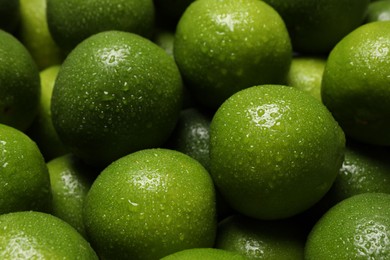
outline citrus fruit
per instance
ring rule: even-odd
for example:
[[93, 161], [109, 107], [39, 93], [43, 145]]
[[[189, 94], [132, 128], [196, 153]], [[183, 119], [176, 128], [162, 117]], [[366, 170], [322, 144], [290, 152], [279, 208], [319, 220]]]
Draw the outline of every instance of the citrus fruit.
[[0, 215], [0, 259], [87, 259], [98, 259], [96, 254], [87, 241], [74, 229], [70, 225], [58, 218], [46, 213], [30, 211], [24, 212], [17, 212]]
[[88, 0], [84, 1], [74, 0], [47, 0], [47, 20], [50, 33], [57, 44], [62, 48], [69, 51], [73, 49], [78, 43], [92, 35], [101, 32], [109, 30], [114, 30], [125, 31], [139, 34], [145, 37], [151, 37], [154, 27], [154, 4], [152, 0]]
[[51, 192], [53, 197], [51, 213], [67, 222], [77, 230], [81, 234], [85, 236], [85, 229], [82, 214], [83, 204], [88, 191], [94, 179], [98, 174], [95, 170], [81, 162], [78, 158], [71, 154], [67, 154], [51, 160], [47, 163], [50, 176]]
[[9, 125], [23, 131], [27, 129], [31, 124], [37, 112], [40, 94], [40, 85], [39, 72], [35, 63], [31, 56], [24, 46], [12, 35], [0, 29], [0, 117], [0, 123]]
[[154, 42], [159, 46], [165, 50], [170, 56], [173, 56], [174, 37], [174, 33], [170, 31], [166, 30], [161, 30], [161, 29], [157, 31], [153, 38], [153, 42]]
[[30, 210], [45, 211], [49, 210], [51, 201], [50, 184], [49, 174], [43, 157], [35, 143], [26, 135], [22, 132], [16, 129], [6, 125], [0, 124], [0, 187], [0, 214], [16, 211]]
[[390, 145], [390, 102], [390, 88], [389, 84], [390, 80], [390, 21], [384, 21], [369, 23], [361, 26], [349, 34], [340, 41], [332, 51], [329, 56], [324, 71], [321, 89], [322, 101], [326, 105], [345, 132], [346, 136], [361, 142], [378, 145]]
[[315, 225], [310, 233], [305, 246], [305, 259], [309, 260], [334, 259], [346, 260], [349, 259], [387, 259], [390, 254], [390, 194], [378, 193], [364, 193], [349, 198], [342, 201], [330, 209]]
[[218, 108], [224, 100], [239, 90], [259, 84], [272, 83], [285, 83], [292, 56], [290, 40], [284, 22], [276, 11], [263, 1], [251, 0], [200, 0], [192, 3], [185, 11], [179, 20], [175, 34], [174, 45], [174, 56], [181, 72], [185, 83], [194, 97], [203, 106], [213, 109]]
[[55, 64], [54, 66], [49, 67], [40, 72], [41, 86], [41, 93], [40, 102], [37, 115], [26, 133], [36, 142], [40, 150], [46, 161], [48, 161], [54, 158], [65, 154], [68, 152], [66, 147], [64, 145], [60, 140], [54, 128], [51, 117], [51, 113], [50, 108], [52, 93], [54, 85], [60, 66]]
[[302, 53], [309, 53], [313, 54], [328, 53], [343, 37], [363, 23], [370, 0], [318, 0], [314, 1], [300, 0], [292, 0], [288, 1], [282, 0], [265, 0], [265, 2], [272, 6], [281, 15], [285, 22], [290, 35], [293, 48], [294, 51]]
[[11, 33], [15, 32], [17, 28], [20, 18], [19, 13], [19, 9], [20, 5], [19, 0], [0, 0], [0, 29], [4, 30]]
[[228, 217], [219, 223], [215, 247], [221, 249], [242, 254], [248, 259], [252, 259], [283, 260], [281, 259], [291, 260], [295, 259], [299, 260], [303, 259], [305, 239], [297, 225], [291, 221], [263, 221], [250, 218], [238, 214]]
[[225, 250], [213, 248], [191, 248], [193, 249], [188, 249], [177, 252], [162, 258], [161, 260], [200, 260], [198, 259], [207, 260], [241, 260], [248, 259], [243, 256], [242, 255], [231, 252]]
[[61, 64], [65, 56], [64, 52], [58, 46], [54, 41], [49, 31], [46, 12], [46, 0], [20, 0], [20, 23], [18, 35], [19, 38], [24, 45], [29, 51], [37, 64], [40, 70], [44, 69], [50, 66]]
[[181, 250], [200, 247], [212, 247], [215, 239], [216, 227], [215, 191], [211, 177], [201, 164], [194, 159], [177, 151], [159, 148], [142, 150], [123, 157], [115, 161], [102, 171], [92, 185], [87, 195], [84, 205], [84, 220], [89, 240], [100, 257], [116, 259], [157, 259]]
[[319, 100], [321, 100], [321, 85], [322, 77], [326, 61], [326, 59], [319, 57], [303, 56], [293, 57], [290, 69], [287, 79], [287, 85], [295, 87], [310, 94], [315, 97]]
[[390, 193], [390, 163], [389, 161], [390, 155], [389, 151], [376, 146], [371, 146], [359, 144], [350, 144], [346, 146], [344, 162], [340, 169], [339, 174], [327, 196], [330, 196], [331, 200], [334, 204], [342, 200], [357, 194], [371, 192]]
[[390, 1], [386, 0], [381, 0], [379, 1], [371, 2], [368, 7], [366, 19], [365, 21], [367, 22], [382, 21], [390, 20]]
[[329, 189], [335, 179], [342, 164], [345, 144], [344, 133], [325, 106], [315, 98], [306, 93], [295, 88], [281, 85], [261, 85], [242, 90], [235, 94], [225, 101], [215, 114], [210, 125], [210, 172], [218, 189], [225, 198], [232, 208], [245, 215], [260, 219], [277, 219], [290, 217], [305, 210], [320, 200]]
[[189, 108], [181, 111], [180, 116], [175, 129], [171, 136], [170, 140], [168, 142], [167, 147], [179, 151], [188, 155], [197, 160], [207, 169], [209, 169], [209, 138], [210, 140], [209, 128], [211, 120], [204, 114], [198, 109], [194, 108]]
[[62, 142], [69, 147], [70, 151], [92, 165], [100, 165], [104, 166], [121, 157], [137, 150], [159, 146], [167, 140], [173, 130], [178, 119], [182, 103], [182, 83], [179, 71], [172, 57], [154, 43], [138, 35], [132, 33], [115, 31], [106, 31], [92, 36], [81, 43], [68, 55], [61, 68], [54, 86], [51, 103], [52, 119], [56, 131]]

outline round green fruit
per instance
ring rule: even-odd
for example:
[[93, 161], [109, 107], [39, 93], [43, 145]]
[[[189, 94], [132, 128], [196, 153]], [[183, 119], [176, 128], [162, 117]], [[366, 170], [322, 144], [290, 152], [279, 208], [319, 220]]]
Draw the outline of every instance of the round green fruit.
[[290, 217], [307, 209], [321, 199], [330, 188], [337, 175], [343, 160], [345, 141], [344, 133], [325, 106], [315, 98], [304, 92], [295, 88], [279, 85], [261, 85], [242, 90], [225, 101], [215, 114], [212, 120], [210, 128], [210, 172], [218, 189], [232, 207], [239, 212], [245, 215], [261, 219], [277, 219]]
[[336, 259], [344, 260], [355, 259], [387, 259], [390, 254], [390, 194], [378, 193], [364, 193], [349, 198], [342, 201], [333, 207], [323, 215], [313, 228], [308, 237], [305, 248], [305, 259], [309, 260]]
[[117, 160], [104, 169], [91, 186], [84, 204], [84, 220], [89, 240], [101, 258], [122, 259], [157, 259], [181, 250], [200, 247], [213, 247], [216, 231], [216, 206], [214, 185], [210, 176], [201, 164], [194, 159], [182, 153], [173, 150], [163, 149], [146, 149], [128, 155]]
[[68, 224], [62, 220], [49, 214], [31, 211], [16, 212], [0, 215], [0, 259], [74, 259], [97, 260], [98, 258], [96, 254], [87, 241], [73, 228]]
[[185, 84], [198, 102], [202, 105], [215, 110], [230, 96], [239, 90], [261, 84], [285, 83], [292, 56], [291, 46], [289, 36], [284, 23], [279, 14], [265, 2], [256, 0], [200, 0], [192, 3], [183, 14], [177, 25], [174, 42], [174, 56], [184, 79]]
[[62, 142], [75, 154], [90, 164], [104, 166], [125, 155], [138, 150], [160, 146], [168, 139], [178, 119], [182, 103], [182, 83], [179, 71], [172, 57], [167, 54], [164, 50], [152, 42], [138, 35], [126, 32], [108, 31], [93, 35], [81, 43], [70, 53], [62, 65], [54, 86], [51, 103], [52, 119], [56, 131]]
[[22, 132], [16, 129], [6, 125], [0, 124], [0, 187], [0, 214], [17, 211], [31, 210], [46, 211], [50, 209], [51, 202], [50, 181], [48, 170], [43, 157], [37, 145], [26, 135]]

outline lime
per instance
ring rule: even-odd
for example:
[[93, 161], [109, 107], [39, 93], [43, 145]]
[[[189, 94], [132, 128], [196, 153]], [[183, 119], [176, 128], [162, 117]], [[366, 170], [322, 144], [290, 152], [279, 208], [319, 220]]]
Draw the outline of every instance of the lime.
[[185, 84], [200, 104], [214, 110], [225, 100], [234, 93], [245, 88], [260, 84], [271, 83], [285, 83], [292, 56], [290, 40], [285, 24], [277, 12], [263, 1], [253, 0], [199, 0], [192, 3], [186, 10], [179, 20], [174, 41], [174, 56], [184, 79]]
[[285, 220], [279, 221], [263, 221], [250, 218], [238, 214], [225, 218], [219, 225], [218, 229], [215, 247], [229, 251], [239, 253], [243, 255], [248, 259], [286, 260], [303, 259], [305, 240], [299, 228], [294, 222]]
[[346, 136], [361, 142], [378, 145], [390, 145], [390, 84], [389, 86], [390, 78], [390, 21], [368, 23], [361, 26], [349, 34], [339, 42], [329, 55], [324, 71], [322, 82], [322, 101], [326, 105], [345, 132]]
[[163, 49], [150, 41], [138, 35], [126, 32], [108, 31], [93, 35], [81, 43], [69, 54], [60, 69], [53, 91], [51, 106], [53, 124], [62, 142], [69, 147], [70, 151], [92, 165], [99, 165], [104, 166], [121, 157], [137, 150], [160, 146], [168, 139], [176, 124], [182, 106], [182, 83], [179, 71], [172, 57], [167, 54]]
[[366, 19], [366, 23], [367, 22], [383, 21], [390, 20], [390, 1], [386, 0], [381, 0], [379, 1], [371, 2], [368, 7]]
[[51, 113], [50, 108], [52, 93], [55, 81], [60, 67], [59, 65], [55, 65], [47, 68], [40, 72], [41, 86], [41, 93], [40, 102], [37, 115], [34, 120], [31, 126], [28, 130], [27, 133], [37, 144], [40, 150], [46, 161], [48, 161], [54, 158], [65, 154], [68, 152], [67, 149], [60, 140], [54, 128], [51, 117]]
[[302, 53], [309, 53], [313, 54], [328, 53], [343, 37], [363, 23], [370, 0], [317, 0], [313, 1], [303, 0], [264, 0], [278, 11], [284, 20], [288, 29], [291, 39], [294, 51]]
[[390, 194], [378, 193], [364, 193], [349, 198], [342, 201], [330, 209], [315, 225], [310, 233], [305, 246], [305, 259], [309, 260], [334, 259], [346, 260], [351, 259], [387, 259], [390, 254]]
[[249, 88], [236, 93], [223, 103], [213, 117], [210, 128], [210, 172], [219, 190], [233, 209], [245, 215], [261, 219], [276, 219], [290, 217], [305, 210], [317, 202], [330, 188], [337, 175], [343, 160], [345, 141], [344, 133], [325, 106], [315, 98], [306, 93], [295, 88], [279, 85], [262, 85]]
[[94, 179], [98, 174], [95, 170], [82, 163], [78, 158], [71, 154], [67, 154], [51, 160], [47, 163], [50, 176], [51, 190], [53, 198], [52, 207], [52, 214], [62, 219], [71, 225], [81, 234], [85, 236], [85, 229], [82, 214], [83, 204], [88, 191]]
[[389, 163], [390, 154], [388, 150], [380, 147], [357, 144], [348, 144], [345, 152], [345, 156], [343, 164], [340, 170], [339, 174], [327, 196], [329, 196], [334, 204], [340, 201], [358, 194], [370, 192], [390, 193], [390, 161]]
[[73, 49], [78, 43], [92, 35], [103, 31], [114, 30], [125, 31], [139, 34], [145, 37], [151, 37], [154, 27], [154, 7], [153, 0], [86, 0], [82, 1], [76, 0], [47, 0], [47, 20], [50, 33], [57, 44], [62, 48], [69, 51]]
[[186, 154], [197, 160], [207, 169], [209, 169], [209, 155], [210, 125], [211, 119], [199, 110], [200, 109], [193, 108], [189, 108], [181, 111], [180, 116], [175, 129], [171, 136], [171, 137], [167, 144], [168, 148], [176, 150]]
[[87, 195], [84, 207], [84, 219], [89, 240], [101, 258], [122, 259], [157, 259], [184, 249], [202, 247], [212, 247], [215, 239], [216, 225], [215, 190], [210, 176], [201, 164], [194, 159], [182, 153], [173, 150], [163, 149], [146, 149], [128, 155], [117, 160], [104, 169], [94, 182]]
[[29, 51], [37, 64], [40, 70], [44, 69], [50, 66], [61, 64], [65, 56], [63, 52], [53, 40], [48, 28], [46, 12], [46, 0], [20, 0], [20, 19], [19, 38], [24, 45]]
[[161, 260], [197, 260], [201, 259], [204, 260], [243, 260], [248, 259], [243, 256], [242, 255], [231, 252], [225, 250], [213, 248], [195, 248], [191, 249], [187, 249], [182, 251], [177, 252], [162, 258]]
[[326, 60], [325, 58], [309, 56], [298, 56], [293, 58], [287, 80], [287, 85], [295, 87], [299, 89], [307, 92], [321, 101], [321, 83]]
[[83, 259], [87, 260], [92, 259], [98, 259], [96, 254], [87, 241], [74, 229], [68, 224], [60, 219], [45, 213], [31, 211], [17, 212], [0, 215], [0, 259]]
[[171, 31], [165, 30], [161, 30], [161, 29], [157, 31], [153, 38], [153, 42], [154, 42], [159, 46], [165, 50], [170, 56], [173, 56], [174, 37], [174, 33]]
[[0, 30], [0, 116], [0, 123], [9, 125], [23, 131], [27, 129], [31, 124], [37, 112], [40, 94], [40, 85], [39, 72], [35, 63], [31, 56], [24, 46], [12, 35], [4, 31]]
[[19, 0], [0, 0], [0, 29], [4, 30], [11, 33], [15, 32], [19, 23], [20, 18], [19, 13], [19, 9], [20, 5]]
[[0, 214], [15, 211], [31, 210], [46, 211], [50, 208], [51, 199], [49, 174], [42, 155], [37, 146], [29, 137], [22, 132], [16, 129], [6, 125], [0, 124], [0, 187]]

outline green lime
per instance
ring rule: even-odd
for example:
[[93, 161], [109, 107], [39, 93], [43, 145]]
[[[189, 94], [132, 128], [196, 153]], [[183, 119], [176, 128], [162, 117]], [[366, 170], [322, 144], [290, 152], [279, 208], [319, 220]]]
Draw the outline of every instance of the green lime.
[[51, 117], [51, 113], [50, 108], [52, 93], [54, 85], [60, 66], [56, 65], [47, 68], [40, 72], [41, 86], [41, 93], [40, 102], [37, 115], [34, 120], [31, 126], [28, 130], [27, 133], [37, 144], [40, 150], [46, 161], [48, 161], [54, 158], [65, 154], [68, 152], [66, 147], [64, 145], [60, 140], [54, 128]]
[[293, 58], [290, 69], [287, 79], [287, 85], [295, 87], [299, 89], [307, 92], [321, 101], [321, 85], [322, 77], [324, 69], [326, 63], [326, 59], [320, 57], [304, 56], [299, 56]]
[[371, 2], [368, 7], [366, 19], [366, 23], [367, 22], [383, 21], [390, 20], [390, 1], [386, 0], [381, 0], [379, 1]]
[[180, 116], [175, 129], [171, 136], [171, 137], [167, 144], [168, 147], [186, 154], [197, 160], [207, 169], [209, 169], [209, 155], [210, 125], [211, 119], [203, 113], [198, 109], [194, 108], [189, 108], [181, 111]]
[[53, 198], [52, 205], [52, 214], [62, 219], [71, 225], [81, 234], [85, 236], [85, 229], [82, 214], [83, 206], [85, 198], [94, 179], [98, 174], [95, 170], [81, 162], [78, 158], [71, 154], [67, 154], [48, 161], [47, 166], [50, 174], [51, 190]]
[[50, 182], [49, 175], [44, 159], [37, 146], [29, 137], [22, 132], [16, 129], [6, 125], [0, 124], [0, 187], [0, 214], [16, 211], [30, 210], [45, 211], [49, 210], [51, 202]]
[[389, 85], [390, 79], [390, 21], [383, 21], [369, 23], [361, 26], [349, 34], [339, 42], [329, 55], [324, 71], [321, 88], [322, 94], [322, 100], [342, 127], [347, 137], [366, 143], [378, 145], [390, 145], [390, 89]]
[[363, 23], [370, 0], [317, 0], [313, 1], [303, 0], [264, 0], [269, 4], [281, 15], [285, 22], [289, 32], [294, 51], [302, 53], [320, 54], [329, 52], [343, 37]]
[[243, 256], [242, 255], [231, 252], [225, 250], [213, 248], [193, 248], [177, 252], [162, 258], [161, 260], [200, 260], [198, 259], [207, 260], [243, 260], [248, 259]]
[[182, 83], [179, 71], [172, 57], [167, 54], [163, 49], [150, 41], [138, 35], [126, 32], [112, 31], [107, 31], [92, 36], [81, 43], [69, 54], [60, 69], [53, 91], [51, 106], [53, 124], [62, 142], [69, 147], [70, 151], [92, 165], [106, 166], [113, 161], [127, 154], [142, 149], [160, 146], [168, 139], [176, 124], [182, 106]]
[[14, 36], [4, 31], [0, 30], [0, 117], [0, 123], [9, 125], [23, 131], [30, 126], [36, 115], [39, 103], [40, 93], [40, 85], [39, 72], [35, 63], [28, 51]]
[[327, 211], [315, 225], [309, 235], [306, 242], [305, 249], [305, 259], [309, 260], [336, 259], [342, 260], [357, 259], [388, 259], [390, 252], [390, 194], [378, 193], [364, 193], [349, 198], [342, 201]]
[[40, 70], [44, 69], [50, 66], [61, 64], [65, 56], [63, 52], [53, 40], [48, 28], [46, 10], [46, 0], [20, 0], [20, 19], [19, 38], [24, 45], [29, 51], [37, 64]]
[[20, 5], [19, 0], [0, 0], [0, 29], [4, 30], [11, 33], [15, 32], [18, 26], [20, 20], [19, 11]]
[[370, 192], [389, 193], [390, 195], [390, 152], [386, 149], [375, 146], [370, 146], [359, 144], [348, 144], [345, 153], [344, 163], [340, 169], [339, 174], [327, 196], [330, 196], [331, 200], [334, 204], [340, 201], [358, 194]]
[[153, 40], [156, 44], [162, 48], [171, 56], [173, 56], [174, 37], [174, 33], [171, 31], [165, 30], [161, 30], [161, 29], [157, 31], [153, 38]]
[[141, 35], [145, 37], [151, 37], [154, 29], [154, 22], [155, 10], [153, 0], [86, 0], [82, 1], [76, 0], [47, 0], [47, 21], [50, 33], [57, 44], [62, 48], [68, 51], [72, 49], [83, 40], [94, 34], [105, 31], [114, 30], [130, 32]]
[[261, 219], [277, 219], [290, 217], [307, 209], [321, 199], [330, 188], [337, 175], [343, 161], [345, 142], [344, 133], [325, 106], [315, 98], [306, 93], [295, 88], [279, 85], [261, 85], [242, 90], [225, 101], [215, 114], [212, 120], [210, 128], [210, 172], [218, 189], [225, 198], [232, 208], [245, 215]]
[[102, 259], [157, 259], [181, 250], [200, 247], [212, 247], [215, 239], [216, 225], [215, 191], [211, 177], [201, 164], [194, 159], [182, 153], [173, 150], [163, 149], [146, 149], [128, 155], [117, 160], [104, 169], [92, 185], [87, 195], [84, 208], [84, 219], [89, 240]]
[[256, 0], [199, 0], [192, 3], [186, 10], [179, 21], [175, 35], [174, 44], [174, 56], [184, 79], [185, 84], [198, 102], [204, 106], [215, 109], [230, 96], [239, 90], [256, 85], [268, 83], [285, 83], [292, 56], [290, 40], [285, 24], [277, 12], [265, 2]]
[[279, 221], [263, 221], [250, 218], [240, 215], [233, 215], [225, 219], [219, 223], [215, 247], [229, 251], [239, 253], [243, 255], [248, 259], [287, 260], [299, 260], [303, 259], [305, 240], [299, 228], [294, 222], [285, 220]]
[[87, 260], [98, 259], [97, 255], [86, 240], [74, 229], [68, 224], [60, 219], [45, 213], [30, 211], [24, 212], [17, 212], [0, 215], [0, 259], [83, 259]]

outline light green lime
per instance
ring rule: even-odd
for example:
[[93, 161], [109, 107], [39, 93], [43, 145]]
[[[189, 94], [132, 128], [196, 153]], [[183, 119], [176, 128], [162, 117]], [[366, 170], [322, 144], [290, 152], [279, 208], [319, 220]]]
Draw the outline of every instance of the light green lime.
[[349, 198], [342, 201], [333, 207], [316, 223], [307, 239], [305, 249], [305, 259], [310, 260], [322, 260], [337, 259], [341, 260], [360, 259], [387, 259], [390, 254], [390, 194], [378, 193], [364, 193]]
[[64, 220], [72, 226], [81, 234], [85, 236], [85, 230], [82, 212], [85, 198], [93, 181], [98, 174], [98, 171], [86, 165], [73, 155], [71, 154], [67, 154], [51, 160], [47, 163], [50, 176], [51, 190], [53, 198], [52, 205], [52, 214]]
[[210, 172], [218, 189], [232, 207], [242, 214], [261, 219], [277, 219], [290, 217], [307, 209], [321, 199], [330, 188], [337, 175], [343, 160], [345, 141], [344, 133], [325, 106], [313, 97], [306, 93], [295, 88], [281, 85], [260, 85], [240, 91], [225, 101], [215, 114], [212, 120], [210, 128]]
[[34, 120], [31, 126], [28, 130], [27, 133], [37, 144], [40, 150], [46, 161], [48, 161], [56, 157], [66, 154], [68, 150], [61, 141], [58, 136], [52, 122], [50, 109], [52, 93], [55, 81], [57, 77], [60, 66], [56, 65], [47, 68], [40, 72], [41, 86], [41, 93], [40, 102], [37, 115]]
[[301, 90], [307, 92], [316, 98], [321, 101], [321, 85], [323, 73], [326, 62], [326, 58], [307, 56], [298, 56], [293, 58], [290, 69], [287, 79], [287, 85], [292, 86]]
[[198, 259], [207, 260], [243, 260], [248, 259], [243, 256], [239, 254], [220, 249], [212, 248], [194, 248], [192, 249], [188, 249], [181, 251], [177, 252], [162, 258], [161, 260], [200, 260]]
[[17, 211], [31, 210], [46, 211], [50, 210], [51, 200], [50, 183], [49, 174], [44, 159], [37, 146], [29, 137], [22, 132], [16, 129], [6, 125], [0, 124], [0, 188], [0, 214]]
[[5, 260], [18, 259], [74, 259], [97, 260], [98, 258], [96, 254], [87, 241], [73, 228], [68, 224], [60, 219], [51, 215], [45, 213], [29, 211], [17, 212], [0, 215], [0, 258]]
[[91, 187], [87, 195], [84, 208], [84, 220], [89, 240], [102, 259], [159, 259], [165, 256], [184, 249], [213, 246], [216, 232], [216, 206], [214, 185], [210, 176], [201, 164], [187, 155], [173, 150], [163, 149], [147, 149], [130, 154], [115, 161], [102, 171]]
[[0, 123], [9, 125], [18, 129], [24, 131], [30, 126], [37, 113], [40, 95], [40, 82], [38, 69], [31, 55], [20, 41], [12, 35], [0, 29], [0, 116]]
[[380, 1], [371, 2], [369, 5], [365, 22], [385, 21], [390, 20], [390, 1], [386, 0], [378, 0]]
[[256, 0], [200, 0], [192, 3], [181, 16], [176, 30], [174, 44], [174, 56], [184, 79], [185, 84], [198, 102], [202, 105], [216, 110], [221, 103], [237, 91], [256, 85], [270, 83], [285, 83], [292, 56], [290, 40], [285, 24], [278, 13], [265, 2]]
[[169, 137], [174, 128], [180, 113], [182, 102], [182, 83], [179, 71], [172, 57], [156, 44], [138, 35], [132, 33], [116, 31], [106, 31], [90, 37], [77, 46], [67, 57], [60, 69], [53, 91], [51, 106], [53, 124], [60, 139], [74, 154], [92, 165], [104, 167], [113, 161], [132, 152], [142, 149], [161, 146]]
[[389, 85], [390, 77], [390, 53], [389, 49], [390, 43], [390, 21], [382, 21], [365, 24], [356, 29], [341, 40], [332, 51], [328, 57], [323, 76], [321, 89], [322, 101], [326, 105], [345, 132], [348, 137], [366, 143], [378, 145], [390, 145], [390, 102], [390, 89]]

